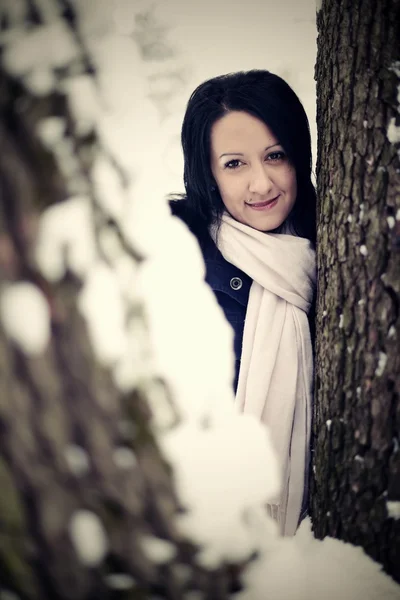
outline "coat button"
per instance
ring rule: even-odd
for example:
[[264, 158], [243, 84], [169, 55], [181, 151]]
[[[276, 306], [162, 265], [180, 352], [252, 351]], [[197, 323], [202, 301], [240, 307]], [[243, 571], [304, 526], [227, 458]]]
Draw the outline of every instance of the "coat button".
[[238, 277], [233, 277], [230, 281], [230, 285], [233, 290], [239, 290], [242, 286], [242, 280]]

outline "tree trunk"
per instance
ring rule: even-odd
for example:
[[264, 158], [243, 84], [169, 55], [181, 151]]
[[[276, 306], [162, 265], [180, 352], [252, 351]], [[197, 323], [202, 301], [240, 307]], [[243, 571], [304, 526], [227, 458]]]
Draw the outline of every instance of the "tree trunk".
[[370, 556], [382, 564], [387, 572], [400, 582], [400, 343], [400, 195], [399, 126], [400, 28], [400, 2], [396, 0], [324, 0], [317, 16], [318, 50], [316, 69], [317, 91], [317, 118], [319, 149], [317, 165], [318, 199], [318, 280], [313, 472], [311, 476], [312, 516], [316, 537], [330, 535], [363, 547]]
[[[7, 44], [3, 44], [0, 74], [0, 234], [1, 302], [10, 290], [19, 289], [22, 282], [45, 298], [50, 316], [51, 337], [43, 353], [24, 352], [11, 334], [3, 313], [0, 322], [0, 592], [16, 592], [22, 600], [81, 600], [109, 598], [142, 599], [155, 595], [178, 600], [189, 589], [201, 590], [206, 598], [228, 598], [228, 578], [226, 569], [206, 570], [194, 564], [194, 547], [177, 534], [174, 517], [180, 507], [175, 494], [170, 467], [164, 461], [154, 436], [149, 402], [155, 390], [174, 411], [167, 387], [154, 377], [143, 375], [132, 391], [123, 394], [115, 384], [109, 368], [101, 365], [94, 353], [88, 329], [77, 304], [83, 281], [70, 267], [60, 278], [48, 281], [38, 269], [34, 257], [40, 217], [45, 208], [64, 205], [72, 194], [86, 194], [93, 218], [96, 252], [107, 263], [100, 241], [100, 232], [114, 233], [134, 266], [142, 260], [140, 254], [127, 244], [95, 195], [90, 170], [94, 156], [101, 151], [109, 156], [93, 130], [83, 135], [76, 128], [62, 87], [72, 75], [86, 74], [96, 77], [84, 43], [76, 27], [76, 16], [70, 2], [11, 2], [1, 7], [4, 42], [13, 37], [12, 26], [24, 26], [29, 35], [56, 11], [78, 48], [68, 65], [50, 71], [56, 83], [48, 92], [33, 93], [31, 89], [44, 81], [40, 69], [35, 83], [24, 71], [15, 76], [16, 62], [11, 70]], [[37, 129], [47, 118], [63, 118], [66, 138], [75, 160], [70, 171], [42, 142]], [[146, 334], [146, 320], [140, 303], [131, 310]], [[123, 187], [125, 173], [109, 160]], [[139, 354], [149, 356], [146, 343], [139, 342]]]

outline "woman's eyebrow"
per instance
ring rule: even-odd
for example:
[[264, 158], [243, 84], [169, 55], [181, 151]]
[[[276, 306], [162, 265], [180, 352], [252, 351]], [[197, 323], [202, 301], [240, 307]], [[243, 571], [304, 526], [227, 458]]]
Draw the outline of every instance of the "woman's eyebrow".
[[[241, 156], [245, 155], [243, 153], [235, 152], [227, 152], [229, 153], [224, 153], [219, 156], [219, 158], [221, 158], [225, 156], [230, 156], [234, 155], [237, 156]], [[280, 142], [277, 142], [265, 148], [264, 151], [266, 151], [278, 145], [281, 145]]]

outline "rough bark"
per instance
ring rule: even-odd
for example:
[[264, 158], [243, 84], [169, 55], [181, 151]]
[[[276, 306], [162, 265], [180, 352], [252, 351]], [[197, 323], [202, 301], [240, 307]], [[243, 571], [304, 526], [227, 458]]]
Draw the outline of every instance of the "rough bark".
[[[94, 134], [84, 138], [77, 135], [62, 92], [54, 92], [47, 96], [35, 97], [0, 66], [0, 252], [1, 290], [18, 281], [30, 281], [45, 293], [51, 312], [52, 341], [43, 355], [32, 357], [21, 351], [0, 327], [0, 591], [15, 592], [22, 600], [81, 600], [109, 598], [149, 598], [152, 594], [171, 599], [182, 598], [187, 589], [200, 589], [206, 598], [228, 598], [228, 582], [235, 579], [224, 570], [206, 571], [195, 564], [193, 546], [177, 534], [174, 517], [180, 509], [174, 490], [172, 475], [159, 450], [150, 419], [149, 399], [154, 386], [168, 397], [168, 389], [160, 381], [144, 378], [131, 393], [124, 395], [118, 392], [107, 369], [100, 366], [94, 356], [85, 324], [76, 304], [82, 282], [70, 272], [58, 283], [48, 283], [37, 270], [32, 251], [36, 237], [38, 220], [44, 208], [63, 201], [69, 196], [68, 182], [59, 169], [55, 159], [38, 141], [36, 126], [42, 118], [59, 115], [66, 119], [80, 174], [92, 199], [97, 233], [103, 225], [113, 226], [96, 204], [90, 174], [91, 162], [99, 143]], [[109, 547], [104, 561], [92, 568], [81, 562], [71, 540], [70, 529], [71, 517], [83, 508], [99, 516], [106, 532]], [[176, 550], [176, 557], [159, 565], [141, 542], [149, 535], [169, 541]], [[127, 469], [115, 460], [115, 452], [122, 449], [134, 451], [136, 465]], [[79, 472], [71, 467], [68, 456], [72, 446], [89, 464]], [[74, 12], [67, 2], [58, 3], [74, 33]], [[90, 63], [82, 45], [82, 63], [73, 65], [74, 72], [90, 72]], [[30, 1], [26, 15], [33, 25], [40, 22], [40, 11], [35, 12], [35, 3]], [[134, 261], [142, 260], [134, 248], [126, 248]], [[133, 581], [116, 579], [115, 574], [133, 576]], [[68, 76], [68, 70], [56, 75], [61, 79]], [[9, 24], [4, 17], [2, 23], [6, 31]]]
[[324, 0], [317, 17], [318, 35], [318, 53], [316, 67], [317, 93], [317, 118], [319, 149], [317, 167], [318, 199], [318, 282], [313, 474], [311, 478], [313, 523], [316, 537], [333, 536], [363, 547], [370, 556], [381, 563], [387, 572], [400, 582], [400, 520], [390, 517], [390, 502], [400, 502], [400, 459], [399, 444], [400, 422], [400, 176], [399, 147], [388, 140], [388, 126], [391, 119], [399, 119], [398, 94], [400, 58], [400, 2], [396, 0]]

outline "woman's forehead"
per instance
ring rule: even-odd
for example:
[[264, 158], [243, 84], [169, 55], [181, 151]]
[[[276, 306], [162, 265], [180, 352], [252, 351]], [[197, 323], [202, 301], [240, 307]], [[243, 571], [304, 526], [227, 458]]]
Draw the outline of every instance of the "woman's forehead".
[[214, 123], [211, 132], [211, 142], [213, 153], [219, 156], [226, 153], [243, 153], [256, 150], [263, 151], [267, 147], [275, 145], [279, 143], [276, 137], [269, 127], [261, 120], [248, 113], [240, 111], [233, 111], [228, 113]]

